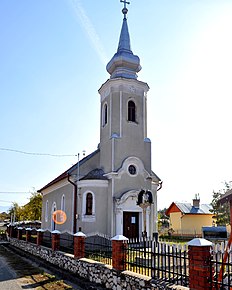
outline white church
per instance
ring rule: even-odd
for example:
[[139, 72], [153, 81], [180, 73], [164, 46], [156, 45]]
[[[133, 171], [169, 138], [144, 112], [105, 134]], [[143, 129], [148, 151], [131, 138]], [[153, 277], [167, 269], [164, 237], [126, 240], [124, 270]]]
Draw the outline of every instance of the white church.
[[[153, 236], [157, 231], [157, 192], [162, 186], [161, 179], [151, 170], [151, 142], [147, 135], [147, 94], [149, 87], [147, 83], [137, 80], [137, 74], [141, 69], [139, 57], [131, 52], [130, 37], [128, 29], [126, 1], [120, 1], [125, 4], [122, 12], [124, 17], [117, 51], [107, 65], [106, 69], [110, 75], [109, 79], [102, 85], [98, 91], [100, 95], [100, 142], [96, 150], [78, 162], [39, 190], [43, 196], [42, 217], [42, 228], [46, 230], [52, 230], [56, 229], [62, 232], [76, 233], [79, 229], [86, 234], [98, 232], [112, 237], [121, 234], [129, 238], [142, 236], [142, 233], [146, 231], [147, 236]], [[141, 189], [150, 194], [150, 200], [143, 208], [138, 200]], [[66, 219], [58, 223], [52, 218], [57, 210], [62, 210], [66, 215]]]

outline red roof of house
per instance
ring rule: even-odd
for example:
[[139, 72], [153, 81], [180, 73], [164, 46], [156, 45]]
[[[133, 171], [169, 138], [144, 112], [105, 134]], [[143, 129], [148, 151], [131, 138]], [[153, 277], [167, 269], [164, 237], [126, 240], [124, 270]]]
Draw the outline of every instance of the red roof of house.
[[181, 210], [176, 206], [175, 202], [172, 202], [172, 203], [166, 211], [165, 213], [166, 215], [170, 215], [170, 213], [177, 212], [181, 212]]

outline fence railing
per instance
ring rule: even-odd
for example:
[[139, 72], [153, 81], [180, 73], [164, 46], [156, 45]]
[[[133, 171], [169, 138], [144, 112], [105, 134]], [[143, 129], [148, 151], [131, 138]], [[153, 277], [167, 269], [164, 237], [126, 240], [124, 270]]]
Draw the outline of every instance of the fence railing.
[[[145, 238], [147, 239], [134, 239], [124, 242], [122, 247], [119, 247], [116, 254], [121, 252], [122, 254], [123, 269], [132, 271], [141, 274], [149, 276], [156, 280], [160, 280], [179, 285], [190, 287], [189, 282], [190, 271], [193, 271], [191, 259], [195, 259], [194, 266], [198, 267], [201, 259], [195, 256], [196, 250], [188, 255], [188, 252], [191, 247], [194, 248], [194, 245], [187, 249], [187, 245], [164, 243], [154, 241], [156, 240]], [[210, 285], [212, 289], [232, 289], [232, 247], [228, 247], [227, 242], [222, 243], [210, 246], [208, 251], [209, 255], [205, 261], [209, 266]], [[112, 248], [112, 242], [110, 238], [104, 235], [96, 234], [86, 237], [82, 232], [81, 235], [84, 244], [83, 251], [85, 257], [111, 265], [114, 263], [113, 256], [116, 248]], [[59, 248], [61, 251], [71, 253], [75, 255], [75, 251], [78, 247], [77, 236], [67, 233], [58, 234]], [[42, 245], [53, 249], [53, 241], [54, 235], [49, 231], [42, 232]], [[29, 241], [35, 243], [36, 234], [32, 229]], [[18, 235], [18, 238], [25, 239], [25, 229], [21, 229], [21, 235]], [[17, 237], [17, 229], [11, 232], [11, 237]], [[204, 264], [202, 271], [206, 270]]]
[[105, 235], [98, 234], [91, 236], [87, 236], [85, 240], [85, 257], [88, 258], [110, 265], [112, 265], [112, 247], [110, 238]]
[[37, 242], [37, 231], [34, 227], [31, 231], [30, 242], [36, 244]]
[[[26, 241], [26, 231], [24, 227], [21, 231], [22, 236], [22, 240]], [[16, 231], [16, 230], [15, 229], [15, 231]]]
[[131, 271], [150, 276], [156, 279], [159, 279], [184, 286], [188, 286], [189, 280], [188, 266], [189, 262], [188, 257], [187, 246], [175, 245], [168, 244], [164, 243], [158, 243], [151, 239], [142, 239], [130, 240], [128, 243], [127, 251], [126, 268]]
[[52, 246], [52, 235], [50, 231], [45, 231], [43, 234], [43, 239], [41, 245], [46, 247], [51, 248]]
[[217, 244], [212, 246], [212, 249], [211, 253], [212, 257], [211, 262], [211, 269], [212, 277], [211, 275], [212, 288], [217, 289], [231, 289], [232, 287], [232, 246], [228, 247], [228, 242], [222, 242], [221, 244]]
[[189, 270], [188, 272], [189, 261], [187, 247], [187, 245], [178, 245], [172, 244], [159, 243], [154, 245], [154, 270], [153, 277], [156, 278], [163, 279], [177, 285], [188, 286], [189, 284]]
[[132, 239], [128, 241], [127, 246], [125, 249], [126, 253], [126, 269], [137, 273], [149, 276], [152, 276], [152, 272], [154, 264], [154, 254], [153, 250], [154, 246], [154, 241], [148, 239], [144, 240], [142, 238], [140, 239]]
[[73, 254], [74, 250], [74, 239], [73, 235], [66, 232], [67, 233], [64, 233], [60, 234], [60, 249], [61, 251]]

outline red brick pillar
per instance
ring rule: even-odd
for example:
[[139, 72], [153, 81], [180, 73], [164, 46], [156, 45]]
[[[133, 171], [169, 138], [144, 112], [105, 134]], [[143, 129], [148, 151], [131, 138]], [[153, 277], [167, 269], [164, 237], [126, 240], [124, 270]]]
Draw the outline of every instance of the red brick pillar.
[[60, 247], [60, 231], [56, 230], [52, 231], [52, 250], [54, 251], [58, 251]]
[[26, 228], [26, 242], [30, 242], [31, 240], [31, 233], [32, 229], [30, 228]]
[[23, 228], [22, 227], [18, 227], [17, 230], [17, 238], [18, 240], [22, 240], [22, 232]]
[[42, 229], [38, 229], [37, 232], [37, 243], [38, 247], [40, 245], [42, 245], [43, 240], [43, 236], [44, 230]]
[[112, 266], [117, 270], [122, 271], [126, 269], [126, 262], [127, 252], [126, 254], [127, 244], [128, 238], [127, 238], [122, 235], [117, 235], [111, 239], [112, 241]]
[[78, 233], [74, 234], [74, 257], [78, 259], [86, 257], [85, 256], [85, 240], [86, 236], [85, 234], [81, 232], [76, 232]]
[[212, 270], [210, 266], [211, 254], [210, 252], [212, 244], [210, 241], [203, 239], [199, 238], [195, 238], [188, 243], [189, 266], [189, 286], [190, 290], [199, 290], [216, 289], [211, 286], [210, 279], [212, 277], [213, 273], [211, 273], [211, 269]]
[[9, 237], [12, 238], [13, 236], [13, 228], [14, 228], [12, 224], [10, 224], [8, 230]]

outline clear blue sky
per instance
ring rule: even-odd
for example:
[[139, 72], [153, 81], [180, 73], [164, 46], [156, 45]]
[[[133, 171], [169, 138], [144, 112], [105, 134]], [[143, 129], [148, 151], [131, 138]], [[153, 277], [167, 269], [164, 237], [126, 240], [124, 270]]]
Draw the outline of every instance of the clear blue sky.
[[[48, 0], [33, 1], [25, 0], [2, 0], [0, 4], [0, 154], [0, 206], [10, 206], [14, 200], [21, 205], [28, 201], [29, 192], [42, 187], [77, 161], [77, 156], [58, 157], [21, 154], [1, 149], [12, 149], [27, 152], [55, 154], [76, 154], [86, 150], [87, 155], [97, 148], [99, 141], [100, 99], [97, 89], [110, 77], [104, 68], [116, 51], [122, 22], [122, 5], [119, 0]], [[191, 201], [195, 194], [199, 193], [203, 203], [211, 202], [213, 190], [217, 190], [223, 187], [223, 182], [232, 180], [231, 170], [232, 158], [231, 116], [232, 94], [232, 0], [156, 0], [136, 1], [132, 0], [129, 6], [128, 21], [133, 52], [140, 57], [143, 69], [139, 74], [139, 80], [147, 82], [150, 87], [148, 98], [148, 136], [152, 142], [152, 159], [153, 169], [163, 181], [163, 188], [159, 193], [158, 208], [168, 207], [172, 201]]]

